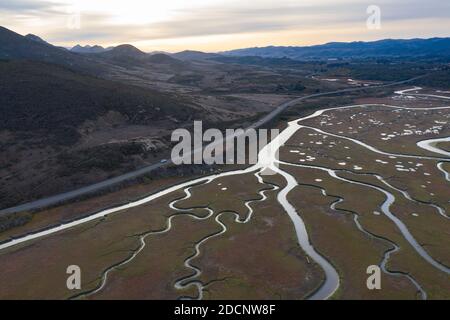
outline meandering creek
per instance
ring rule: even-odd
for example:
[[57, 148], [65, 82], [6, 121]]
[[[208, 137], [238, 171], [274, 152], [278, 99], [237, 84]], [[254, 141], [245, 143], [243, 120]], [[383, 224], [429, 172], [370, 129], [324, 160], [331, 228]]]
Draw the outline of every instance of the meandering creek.
[[[338, 290], [340, 283], [339, 274], [333, 265], [314, 248], [314, 244], [310, 241], [306, 226], [301, 217], [301, 212], [297, 212], [296, 208], [289, 203], [287, 196], [298, 184], [296, 178], [280, 168], [280, 164], [291, 166], [297, 166], [317, 169], [325, 171], [334, 178], [344, 182], [374, 189], [384, 194], [386, 198], [381, 207], [382, 212], [396, 225], [399, 231], [408, 242], [424, 260], [440, 271], [450, 274], [450, 269], [432, 258], [415, 239], [403, 222], [394, 215], [390, 210], [391, 205], [396, 201], [395, 196], [384, 188], [340, 177], [336, 170], [310, 165], [295, 164], [284, 162], [278, 159], [279, 147], [284, 145], [299, 129], [304, 128], [312, 129], [320, 133], [351, 141], [373, 152], [385, 155], [400, 157], [432, 160], [436, 160], [441, 171], [445, 173], [446, 179], [449, 180], [449, 176], [442, 167], [442, 163], [450, 161], [450, 158], [396, 154], [384, 152], [356, 139], [329, 133], [313, 127], [300, 125], [302, 121], [317, 117], [330, 110], [356, 108], [364, 107], [360, 105], [355, 105], [319, 110], [312, 114], [288, 123], [288, 127], [260, 151], [258, 163], [244, 170], [237, 170], [195, 179], [169, 188], [134, 202], [112, 208], [38, 232], [13, 239], [0, 245], [0, 250], [44, 238], [121, 211], [139, 206], [179, 190], [184, 190], [186, 195], [185, 199], [191, 197], [190, 189], [197, 184], [207, 184], [221, 177], [234, 176], [245, 174], [254, 174], [260, 183], [264, 183], [260, 175], [262, 171], [269, 169], [282, 176], [287, 184], [278, 192], [277, 199], [292, 221], [295, 229], [299, 245], [310, 258], [323, 269], [326, 277], [318, 290], [311, 294], [309, 299], [328, 299]], [[214, 218], [221, 227], [221, 231], [207, 237], [195, 244], [195, 253], [185, 260], [184, 266], [192, 271], [191, 275], [175, 282], [175, 287], [179, 289], [195, 286], [198, 290], [198, 300], [203, 297], [203, 284], [196, 279], [202, 273], [200, 269], [192, 265], [192, 260], [199, 256], [202, 245], [212, 238], [217, 237], [226, 232], [227, 228], [221, 221], [221, 213]], [[98, 287], [81, 295], [85, 296], [92, 295], [104, 289], [110, 272], [121, 266], [129, 263], [144, 249], [146, 238], [152, 235], [168, 232], [172, 226], [172, 221], [177, 215], [168, 217], [166, 229], [155, 232], [150, 232], [140, 235], [140, 246], [131, 256], [109, 268], [103, 272], [101, 281]], [[260, 200], [249, 201], [245, 204], [248, 210], [245, 220], [240, 220], [238, 213], [228, 212], [235, 215], [235, 223], [248, 223], [253, 215], [252, 202], [264, 201], [268, 198], [265, 193], [270, 190], [264, 190], [259, 192]], [[176, 207], [176, 202], [180, 199], [170, 203], [170, 207], [197, 220], [209, 219], [215, 213], [209, 208], [203, 208], [208, 214], [200, 218], [188, 210], [183, 210]], [[391, 242], [392, 248], [386, 252], [380, 265], [385, 273], [390, 273], [385, 267], [390, 256], [400, 249], [395, 243]], [[448, 152], [437, 152], [432, 145], [436, 140], [419, 142], [418, 146], [433, 152], [448, 157]], [[428, 108], [410, 108], [381, 105], [398, 109], [431, 110], [446, 109], [450, 107]], [[426, 294], [412, 277], [405, 274], [421, 292], [422, 298], [426, 298]], [[361, 231], [367, 233], [360, 225], [355, 216], [355, 222]], [[413, 201], [405, 191], [402, 195]], [[445, 215], [442, 209], [436, 207], [440, 214]], [[271, 190], [278, 190], [275, 185]]]

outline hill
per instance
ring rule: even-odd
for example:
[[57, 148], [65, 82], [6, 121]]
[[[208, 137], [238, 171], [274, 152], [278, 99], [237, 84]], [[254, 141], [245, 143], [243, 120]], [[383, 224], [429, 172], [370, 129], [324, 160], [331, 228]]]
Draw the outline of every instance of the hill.
[[95, 53], [90, 56], [107, 61], [107, 62], [125, 67], [141, 65], [144, 59], [148, 57], [148, 54], [129, 44], [123, 44], [125, 45], [120, 45], [109, 50], [104, 52], [99, 53]]
[[189, 97], [181, 97], [172, 93], [164, 93], [154, 90], [152, 86], [136, 86], [126, 78], [110, 80], [108, 76], [115, 71], [122, 70], [115, 65], [139, 65], [143, 69], [160, 64], [165, 67], [173, 63], [182, 62], [165, 55], [151, 56], [127, 44], [101, 53], [76, 53], [56, 47], [33, 35], [22, 36], [5, 28], [0, 28], [0, 124], [0, 207], [4, 207], [69, 190], [105, 179], [111, 175], [117, 175], [165, 158], [170, 142], [165, 137], [175, 128], [191, 123], [191, 117], [202, 118], [199, 106], [191, 102]]
[[202, 60], [214, 58], [219, 57], [220, 55], [213, 53], [207, 53], [198, 51], [186, 50], [185, 51], [179, 52], [172, 55], [174, 57], [181, 60]]
[[0, 122], [0, 128], [15, 132], [24, 130], [45, 136], [59, 144], [71, 144], [77, 141], [77, 127], [87, 120], [94, 120], [110, 111], [117, 111], [129, 120], [129, 124], [136, 124], [149, 125], [168, 116], [172, 116], [183, 121], [192, 115], [194, 111], [189, 103], [156, 91], [92, 77], [58, 66], [42, 62], [6, 61], [0, 61], [0, 111], [2, 115]]
[[50, 44], [38, 36], [37, 36], [33, 34], [28, 34], [24, 37], [26, 38], [43, 44], [50, 45]]
[[145, 60], [151, 63], [158, 64], [178, 65], [180, 66], [185, 64], [186, 63], [178, 59], [176, 59], [166, 54], [158, 53], [157, 54], [153, 54], [148, 56]]
[[83, 56], [71, 52], [67, 50], [56, 47], [47, 43], [43, 40], [33, 35], [23, 36], [3, 27], [0, 27], [0, 59], [6, 60], [11, 59], [31, 60], [51, 63], [60, 65], [74, 69], [97, 74], [101, 73], [103, 66]]

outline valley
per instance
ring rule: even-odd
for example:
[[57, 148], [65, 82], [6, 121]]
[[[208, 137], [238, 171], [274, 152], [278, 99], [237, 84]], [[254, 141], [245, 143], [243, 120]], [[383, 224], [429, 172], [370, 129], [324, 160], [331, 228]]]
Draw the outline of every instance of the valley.
[[[9, 240], [0, 245], [2, 265], [31, 266], [25, 261], [37, 255], [36, 263], [45, 263], [42, 268], [52, 268], [60, 276], [41, 283], [40, 289], [28, 297], [100, 299], [134, 298], [167, 299], [181, 298], [198, 299], [224, 299], [235, 297], [262, 299], [338, 298], [351, 299], [447, 299], [450, 291], [446, 232], [448, 221], [448, 186], [437, 166], [448, 161], [438, 155], [417, 149], [415, 137], [399, 141], [418, 153], [403, 154], [398, 147], [391, 152], [377, 149], [366, 141], [351, 137], [352, 132], [328, 132], [334, 128], [332, 121], [341, 121], [352, 131], [352, 115], [370, 110], [372, 118], [381, 110], [388, 108], [387, 119], [373, 119], [376, 127], [379, 121], [389, 122], [389, 112], [427, 112], [439, 114], [449, 107], [414, 108], [379, 105], [357, 105], [320, 110], [301, 119], [290, 121], [288, 126], [277, 138], [282, 145], [278, 159], [273, 152], [260, 152], [260, 157], [270, 157], [271, 166], [263, 167], [259, 165], [189, 181], [128, 204], [103, 211], [48, 230]], [[81, 268], [87, 272], [83, 282], [83, 292], [73, 295], [61, 286], [59, 292], [52, 289], [64, 276], [64, 267], [70, 260], [85, 261]], [[365, 287], [365, 268], [371, 264], [380, 264], [384, 273], [382, 291], [368, 291]], [[8, 279], [16, 279], [15, 271], [38, 278], [24, 278], [23, 284], [39, 281], [40, 273], [8, 268], [1, 281], [9, 288]], [[421, 174], [412, 181], [423, 181], [427, 193], [407, 183], [412, 180], [406, 178], [405, 166], [410, 174]], [[422, 117], [424, 128], [436, 122], [433, 117]], [[142, 291], [138, 283], [151, 283], [156, 287]], [[80, 241], [92, 242], [92, 236], [96, 239], [88, 251]], [[260, 271], [262, 278], [247, 272], [249, 268]], [[57, 260], [41, 258], [57, 252]], [[260, 175], [269, 169], [277, 174], [268, 176]], [[437, 136], [448, 135], [448, 125]], [[402, 124], [410, 122], [407, 117], [401, 117]], [[260, 256], [255, 249], [259, 247], [264, 248]], [[263, 264], [267, 270], [261, 268], [261, 261], [272, 261]], [[366, 201], [358, 199], [362, 191]], [[68, 258], [57, 248], [64, 248]], [[142, 229], [146, 225], [154, 226], [149, 230]], [[24, 291], [15, 283], [18, 293]], [[158, 262], [153, 267], [150, 261]]]
[[[450, 70], [446, 56], [418, 41], [430, 53], [424, 57], [400, 41], [395, 55], [386, 54], [382, 42], [354, 45], [351, 58], [343, 58], [340, 49], [330, 45], [306, 48], [260, 48], [218, 53], [187, 51], [175, 53], [147, 53], [127, 44], [105, 48], [98, 46], [55, 47], [35, 35], [22, 36], [2, 27], [0, 31], [0, 224], [0, 299], [117, 300], [268, 300], [450, 300], [450, 183], [449, 137], [450, 133]], [[194, 121], [202, 121], [204, 129], [214, 128], [221, 132], [231, 128], [280, 129], [280, 134], [259, 150], [256, 164], [175, 165], [171, 159], [172, 131], [182, 128], [192, 133]], [[72, 289], [67, 286], [67, 267], [75, 265], [81, 269], [81, 288]], [[373, 290], [368, 287], [369, 267], [379, 268], [382, 288]], [[361, 47], [372, 46], [372, 55], [361, 54]], [[438, 39], [435, 45], [446, 46], [446, 41]]]

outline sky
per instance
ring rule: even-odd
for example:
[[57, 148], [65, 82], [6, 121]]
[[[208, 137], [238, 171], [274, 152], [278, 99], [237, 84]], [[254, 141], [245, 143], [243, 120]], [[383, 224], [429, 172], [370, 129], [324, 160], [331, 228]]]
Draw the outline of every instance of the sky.
[[[188, 49], [212, 52], [216, 52], [240, 48], [274, 45], [299, 46], [319, 44], [336, 41], [367, 41], [388, 38], [422, 38], [450, 36], [450, 0], [297, 0], [74, 0], [0, 0], [0, 25], [24, 35], [30, 33], [36, 34], [52, 44], [69, 47], [79, 44], [108, 46], [129, 43], [145, 51], [162, 51], [175, 52]], [[377, 11], [367, 11], [370, 5], [376, 5], [379, 9], [379, 16]], [[381, 23], [375, 27], [373, 21]], [[367, 24], [368, 18], [372, 24]]]

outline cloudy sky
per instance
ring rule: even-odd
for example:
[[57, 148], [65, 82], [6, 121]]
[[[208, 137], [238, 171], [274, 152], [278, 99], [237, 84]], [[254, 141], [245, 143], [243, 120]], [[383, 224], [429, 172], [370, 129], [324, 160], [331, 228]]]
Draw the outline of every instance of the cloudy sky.
[[[308, 45], [336, 41], [371, 40], [387, 38], [441, 37], [450, 36], [450, 0], [270, 0], [83, 0], [0, 0], [0, 25], [22, 34], [33, 33], [54, 44], [65, 46], [72, 46], [76, 44], [99, 44], [104, 46], [130, 43], [146, 51], [161, 50], [174, 52], [186, 49], [209, 51], [218, 51], [246, 47], [274, 45]], [[377, 5], [381, 10], [381, 29], [368, 28], [366, 23], [369, 16], [366, 9], [371, 5]]]

